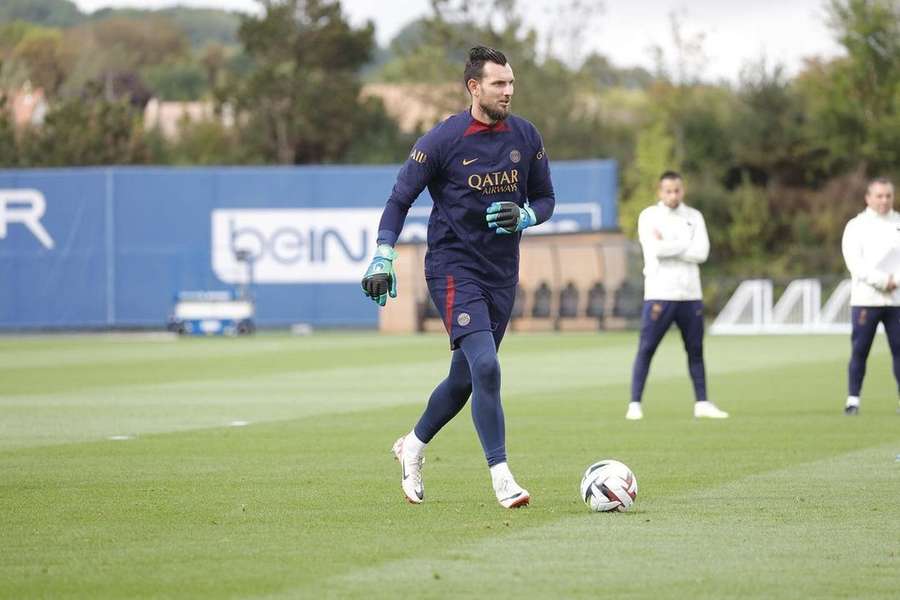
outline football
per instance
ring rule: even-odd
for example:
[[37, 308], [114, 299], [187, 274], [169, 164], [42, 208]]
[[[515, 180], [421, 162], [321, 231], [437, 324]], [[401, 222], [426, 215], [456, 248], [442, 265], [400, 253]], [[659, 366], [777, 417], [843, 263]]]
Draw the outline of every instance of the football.
[[631, 470], [623, 463], [613, 460], [601, 460], [589, 466], [584, 473], [581, 483], [581, 498], [592, 511], [599, 512], [617, 511], [622, 512], [627, 510], [633, 505], [638, 489], [636, 478]]

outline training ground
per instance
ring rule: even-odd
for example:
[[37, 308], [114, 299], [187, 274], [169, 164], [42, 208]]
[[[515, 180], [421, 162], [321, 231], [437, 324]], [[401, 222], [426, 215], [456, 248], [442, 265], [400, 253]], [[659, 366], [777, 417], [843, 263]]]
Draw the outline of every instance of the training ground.
[[[679, 337], [670, 333], [652, 364], [641, 422], [624, 421], [636, 334], [630, 333], [507, 336], [500, 353], [510, 467], [534, 498], [528, 509], [504, 510], [497, 503], [467, 408], [429, 445], [425, 467], [426, 503], [415, 507], [404, 502], [390, 446], [416, 422], [431, 389], [444, 375], [449, 359], [446, 337], [329, 333], [303, 337], [269, 334], [239, 339], [194, 339], [112, 335], [0, 337], [0, 598], [92, 598], [161, 597], [208, 598], [896, 598], [900, 586], [900, 417], [885, 339], [879, 335], [871, 354], [859, 417], [843, 416], [849, 336], [707, 337], [709, 396], [733, 417], [724, 421], [695, 421], [691, 415], [692, 393]], [[639, 491], [633, 511], [620, 514], [591, 514], [578, 496], [582, 469], [603, 457], [628, 463], [638, 477]]]

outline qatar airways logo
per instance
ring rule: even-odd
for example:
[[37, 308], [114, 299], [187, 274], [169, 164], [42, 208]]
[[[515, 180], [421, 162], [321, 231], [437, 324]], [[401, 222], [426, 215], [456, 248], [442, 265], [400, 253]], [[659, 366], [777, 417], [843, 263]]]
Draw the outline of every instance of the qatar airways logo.
[[342, 283], [359, 282], [375, 247], [380, 209], [224, 209], [213, 211], [211, 217], [212, 268], [217, 277], [225, 283], [247, 283], [252, 264], [254, 282], [276, 284], [311, 283]]
[[468, 181], [469, 187], [476, 190], [481, 191], [483, 195], [490, 195], [500, 193], [508, 193], [518, 191], [519, 174], [517, 169], [493, 172], [484, 174], [473, 174], [469, 176]]

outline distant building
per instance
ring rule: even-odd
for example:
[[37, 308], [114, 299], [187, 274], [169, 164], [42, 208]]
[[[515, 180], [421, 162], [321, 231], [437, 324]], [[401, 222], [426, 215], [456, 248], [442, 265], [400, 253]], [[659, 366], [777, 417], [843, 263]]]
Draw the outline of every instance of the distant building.
[[190, 101], [186, 102], [162, 101], [156, 98], [152, 98], [145, 107], [143, 120], [145, 129], [151, 129], [158, 128], [166, 139], [175, 139], [179, 137], [181, 126], [186, 122], [218, 121], [225, 127], [232, 127], [234, 123], [233, 112], [227, 107], [218, 115], [215, 110], [215, 104], [210, 101]]
[[388, 115], [397, 121], [400, 130], [406, 133], [429, 129], [436, 123], [468, 106], [469, 101], [466, 93], [459, 85], [453, 84], [438, 86], [427, 84], [402, 84], [372, 83], [364, 86], [361, 92], [361, 98], [375, 97], [381, 99]]
[[13, 92], [9, 97], [9, 106], [14, 126], [18, 129], [31, 126], [40, 126], [44, 122], [48, 109], [48, 105], [43, 88], [32, 88], [30, 82], [26, 82], [19, 90]]
[[[468, 106], [466, 96], [454, 86], [437, 86], [418, 84], [392, 84], [377, 83], [364, 85], [359, 96], [363, 99], [373, 97], [381, 100], [388, 115], [396, 121], [401, 131], [409, 133], [422, 129], [427, 130], [444, 118]], [[144, 126], [147, 130], [158, 128], [166, 139], [172, 140], [178, 138], [183, 122], [198, 122], [208, 120], [218, 120], [226, 127], [232, 127], [235, 121], [233, 111], [225, 110], [221, 116], [216, 114], [214, 102], [208, 101], [162, 101], [153, 97], [144, 108]]]

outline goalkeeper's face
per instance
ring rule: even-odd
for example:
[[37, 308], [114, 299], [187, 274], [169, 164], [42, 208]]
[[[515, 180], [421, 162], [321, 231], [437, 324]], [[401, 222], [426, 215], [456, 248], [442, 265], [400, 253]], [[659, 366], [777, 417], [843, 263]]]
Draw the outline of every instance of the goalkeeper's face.
[[879, 214], [884, 215], [888, 213], [893, 208], [894, 194], [893, 186], [889, 183], [873, 182], [869, 187], [866, 194], [866, 204], [873, 210]]
[[480, 81], [470, 80], [469, 89], [473, 97], [473, 101], [478, 103], [482, 111], [494, 122], [501, 121], [509, 115], [511, 99], [514, 92], [514, 82], [513, 71], [508, 63], [502, 66], [492, 62], [485, 62], [483, 69], [483, 75]]
[[668, 208], [673, 209], [677, 208], [683, 200], [684, 194], [684, 188], [683, 181], [678, 178], [668, 178], [660, 181], [658, 189], [658, 197]]

